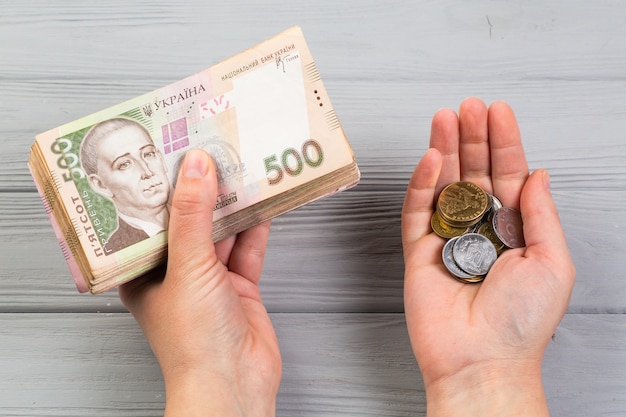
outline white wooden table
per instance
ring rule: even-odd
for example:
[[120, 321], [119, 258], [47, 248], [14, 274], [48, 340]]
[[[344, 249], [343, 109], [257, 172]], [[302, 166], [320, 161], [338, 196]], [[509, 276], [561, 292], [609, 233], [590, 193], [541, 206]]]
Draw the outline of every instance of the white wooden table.
[[427, 146], [431, 116], [441, 107], [455, 107], [467, 96], [507, 100], [517, 112], [531, 169], [547, 167], [578, 273], [571, 304], [548, 349], [544, 363], [545, 386], [553, 416], [626, 416], [626, 11], [624, 1], [545, 0], [347, 1], [188, 1], [0, 0], [0, 353], [0, 416], [161, 416], [164, 393], [160, 370], [137, 325], [112, 292], [97, 296], [77, 294], [26, 166], [29, 148], [38, 133], [183, 78], [296, 24], [302, 27], [337, 112], [354, 149], [364, 178], [357, 188], [302, 208], [274, 220], [262, 283], [263, 296], [277, 329], [284, 361], [284, 375], [278, 400], [278, 416], [420, 416], [426, 414], [423, 384], [409, 346], [403, 314], [400, 210], [408, 177]]

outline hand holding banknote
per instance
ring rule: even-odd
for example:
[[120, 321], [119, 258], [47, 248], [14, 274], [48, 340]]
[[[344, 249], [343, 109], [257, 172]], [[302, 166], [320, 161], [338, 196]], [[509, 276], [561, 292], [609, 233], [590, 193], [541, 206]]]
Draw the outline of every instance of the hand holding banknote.
[[[402, 229], [405, 265], [405, 308], [412, 345], [424, 379], [429, 416], [451, 415], [486, 416], [549, 415], [541, 378], [541, 364], [544, 351], [567, 307], [575, 278], [575, 272], [551, 194], [547, 171], [537, 170], [530, 177], [515, 116], [509, 106], [503, 103], [494, 103], [488, 109], [481, 100], [467, 99], [460, 107], [459, 116], [449, 109], [438, 112], [432, 122], [431, 147], [418, 164], [409, 184], [402, 215]], [[507, 250], [495, 262], [482, 283], [466, 284], [452, 278], [442, 260], [443, 239], [431, 230], [431, 218], [436, 197], [445, 185], [459, 180], [473, 182], [500, 199], [503, 205], [521, 210], [526, 247]]]
[[212, 226], [213, 240], [217, 241], [321, 198], [357, 185], [360, 175], [354, 156], [300, 29], [293, 27], [272, 38], [184, 79], [37, 135], [29, 160], [29, 167], [79, 292], [102, 293], [132, 279], [163, 263], [167, 255], [167, 228], [170, 199], [182, 157], [191, 149], [203, 149], [212, 156], [216, 169], [218, 185]]
[[152, 274], [120, 286], [120, 297], [141, 326], [162, 369], [167, 395], [166, 416], [234, 415], [257, 416], [274, 415], [276, 396], [281, 376], [281, 360], [275, 332], [261, 300], [258, 284], [261, 275], [269, 229], [269, 221], [213, 244], [211, 237], [213, 212], [217, 195], [216, 167], [207, 153], [193, 149], [185, 157], [174, 193], [169, 225], [167, 271], [162, 281]]

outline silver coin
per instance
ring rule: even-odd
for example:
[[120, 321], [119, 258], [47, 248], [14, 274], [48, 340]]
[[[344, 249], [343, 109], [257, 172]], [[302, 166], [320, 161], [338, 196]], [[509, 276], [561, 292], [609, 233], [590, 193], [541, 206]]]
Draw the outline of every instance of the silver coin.
[[486, 237], [476, 233], [469, 233], [459, 237], [455, 243], [452, 251], [454, 260], [459, 267], [468, 274], [479, 275], [486, 275], [497, 258], [497, 252], [492, 242]]
[[493, 228], [498, 238], [509, 248], [520, 248], [525, 246], [525, 244], [521, 214], [516, 208], [504, 207], [495, 212], [492, 221]]
[[459, 237], [455, 237], [448, 240], [444, 246], [442, 252], [442, 259], [444, 264], [450, 273], [452, 275], [456, 278], [462, 280], [471, 280], [476, 278], [475, 276], [468, 273], [462, 270], [456, 263], [453, 256], [453, 248], [455, 244]]
[[492, 202], [492, 210], [496, 211], [503, 207], [502, 203], [501, 202], [498, 198], [491, 194], [488, 194]]

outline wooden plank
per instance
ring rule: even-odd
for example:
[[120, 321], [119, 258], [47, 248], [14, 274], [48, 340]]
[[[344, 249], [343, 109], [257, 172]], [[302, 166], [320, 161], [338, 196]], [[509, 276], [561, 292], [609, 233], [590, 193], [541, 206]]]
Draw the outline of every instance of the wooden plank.
[[[400, 235], [400, 212], [405, 192], [400, 190], [385, 192], [379, 184], [362, 187], [329, 197], [275, 219], [272, 224], [262, 283], [265, 303], [271, 312], [403, 312], [403, 265]], [[0, 193], [0, 251], [3, 267], [0, 271], [0, 312], [48, 311], [83, 312], [106, 312], [123, 311], [115, 291], [97, 296], [79, 295], [76, 291], [50, 225], [35, 193]], [[622, 213], [626, 208], [626, 191], [617, 192], [560, 190], [557, 182], [555, 195], [578, 274], [569, 312], [624, 313], [626, 259], [614, 255], [626, 251], [626, 242], [621, 235], [624, 222]]]
[[[158, 366], [133, 319], [127, 314], [0, 314], [0, 326], [3, 330], [0, 346], [0, 405], [0, 416], [145, 416], [161, 415], [164, 402], [164, 390]], [[422, 381], [410, 347], [402, 314], [273, 314], [272, 318], [279, 336], [284, 364], [284, 374], [278, 401], [278, 416], [412, 416], [425, 414], [425, 399]], [[544, 363], [544, 380], [552, 416], [579, 416], [620, 415], [626, 412], [626, 315], [570, 315], [565, 317], [547, 351]], [[33, 334], [42, 342], [33, 344]]]
[[[620, 116], [620, 110], [626, 100], [626, 90], [622, 88], [624, 82], [558, 82], [546, 80], [521, 83], [499, 82], [484, 83], [469, 82], [429, 85], [423, 82], [408, 83], [392, 82], [378, 83], [339, 81], [328, 87], [336, 109], [363, 172], [364, 183], [386, 179], [385, 186], [404, 187], [409, 174], [423, 151], [427, 148], [431, 117], [438, 108], [446, 106], [456, 108], [464, 97], [477, 94], [488, 102], [503, 98], [512, 104], [518, 115], [529, 160], [532, 167], [546, 167], [575, 177], [555, 181], [569, 181], [574, 186], [611, 187], [612, 182], [616, 190], [623, 190], [626, 174], [625, 166], [626, 144], [616, 139], [615, 133], [626, 129], [626, 119]], [[30, 147], [38, 133], [131, 97], [121, 93], [114, 99], [105, 101], [99, 92], [110, 87], [89, 88], [91, 95], [89, 99], [81, 99], [78, 92], [68, 92], [64, 85], [52, 91], [31, 91], [32, 95], [9, 96], [6, 103], [0, 102], [0, 111], [11, 113], [7, 103], [20, 103], [27, 110], [10, 119], [0, 120], [0, 135], [12, 139], [5, 143], [0, 168], [0, 191], [34, 190], [34, 185], [26, 166]], [[37, 104], [43, 97], [47, 103], [44, 108]], [[583, 184], [575, 184], [572, 179], [583, 179]]]
[[[303, 26], [339, 114], [365, 166], [392, 147], [393, 163], [411, 166], [414, 160], [407, 158], [416, 139], [421, 138], [421, 150], [426, 146], [428, 121], [434, 111], [443, 106], [456, 106], [464, 96], [473, 95], [510, 101], [526, 122], [522, 126], [540, 134], [527, 138], [548, 146], [529, 147], [531, 159], [541, 159], [549, 145], [560, 147], [577, 162], [580, 148], [569, 148], [571, 142], [590, 141], [607, 149], [621, 144], [612, 138], [626, 123], [620, 115], [625, 96], [622, 71], [626, 58], [626, 30], [616, 12], [621, 4], [616, 0], [593, 4], [579, 0], [529, 4], [481, 2], [466, 3], [406, 2], [385, 8], [375, 1], [360, 2], [358, 7], [328, 3], [311, 9], [301, 0], [286, 5], [271, 1], [258, 8], [237, 0], [225, 7], [194, 0], [185, 9], [157, 3], [116, 1], [105, 8], [93, 0], [77, 4], [35, 1], [7, 6], [0, 17], [0, 56], [7, 57], [0, 68], [0, 85], [2, 90], [0, 136], [5, 137], [0, 170], [0, 190], [34, 189], [25, 167], [29, 146], [38, 133], [190, 75], [297, 22]], [[210, 39], [206, 53], [196, 40]], [[240, 22], [241, 30], [233, 30], [233, 22]]]
[[[465, 79], [478, 75], [491, 78], [502, 61], [492, 59], [495, 51], [512, 67], [503, 76], [527, 75], [527, 67], [536, 67], [540, 74], [552, 78], [559, 74], [584, 74], [595, 79], [621, 77], [624, 64], [625, 29], [619, 11], [623, 4], [618, 0], [611, 0], [593, 4], [580, 0], [573, 1], [561, 0], [544, 3], [495, 3], [486, 0], [469, 4], [459, 1], [437, 2], [398, 2], [383, 5], [373, 0], [362, 1], [357, 8], [351, 3], [336, 4], [329, 0], [322, 1], [314, 7], [302, 0], [286, 4], [272, 0], [256, 7], [240, 0], [221, 5], [191, 0], [183, 8], [164, 3], [112, 1], [105, 6], [94, 0], [83, 2], [78, 6], [70, 2], [51, 4], [41, 0], [7, 6], [2, 16], [2, 36], [8, 39], [16, 30], [20, 31], [19, 42], [3, 43], [2, 48], [16, 58], [5, 63], [5, 71], [12, 75], [27, 78], [27, 73], [42, 79], [65, 78], [100, 73], [117, 80], [120, 72], [134, 72], [136, 67], [150, 68], [153, 75], [167, 77], [172, 69], [199, 69], [205, 65], [207, 54], [199, 41], [204, 41], [214, 60], [226, 57], [291, 25], [298, 24], [304, 27], [312, 41], [328, 52], [327, 62], [339, 62], [336, 58], [348, 56], [359, 74], [392, 80], [396, 75], [412, 76], [416, 71], [447, 82], [462, 73]], [[48, 66], [28, 67], [34, 58], [49, 60]], [[606, 60], [614, 65], [600, 66], [589, 55]], [[23, 45], [32, 45], [42, 54], [33, 56]], [[145, 73], [135, 73], [134, 80], [145, 79]], [[344, 69], [352, 76], [353, 68], [343, 64]], [[168, 51], [172, 59], [164, 59], [163, 51]], [[116, 56], [116, 66], [110, 63], [110, 56]], [[64, 59], [58, 59], [57, 51], [62, 53]]]
[[555, 0], [548, 2], [443, 1], [337, 2], [332, 0], [279, 2], [271, 0], [256, 4], [241, 0], [224, 3], [189, 0], [183, 6], [161, 1], [86, 0], [79, 2], [34, 0], [4, 4], [0, 16], [0, 139], [0, 367], [0, 416], [162, 415], [164, 392], [158, 367], [131, 317], [125, 314], [115, 292], [92, 297], [77, 295], [26, 167], [29, 148], [38, 133], [183, 78], [297, 23], [302, 26], [337, 112], [354, 149], [363, 174], [361, 186], [274, 220], [261, 289], [281, 340], [285, 371], [279, 399], [279, 416], [402, 416], [425, 415], [423, 387], [409, 346], [402, 314], [402, 267], [399, 214], [409, 174], [428, 144], [430, 118], [441, 106], [455, 107], [469, 95], [509, 101], [518, 115], [531, 168], [545, 167], [551, 171], [554, 193], [578, 273], [570, 308], [547, 352], [543, 370], [552, 416], [626, 415], [626, 306], [625, 253], [626, 146], [619, 133], [626, 130], [625, 107], [626, 28], [623, 0]]
[[622, 314], [566, 314], [547, 350], [543, 364], [544, 384], [552, 416], [617, 416], [626, 414], [626, 355], [624, 339], [626, 335], [626, 316]]

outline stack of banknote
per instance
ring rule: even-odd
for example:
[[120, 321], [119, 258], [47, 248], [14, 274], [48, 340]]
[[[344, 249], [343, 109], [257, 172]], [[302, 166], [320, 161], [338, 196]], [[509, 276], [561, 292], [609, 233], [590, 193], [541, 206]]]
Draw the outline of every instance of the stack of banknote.
[[198, 148], [209, 152], [217, 167], [219, 193], [214, 211], [213, 237], [216, 241], [322, 197], [355, 186], [361, 177], [352, 151], [333, 108], [300, 28], [294, 27], [273, 38], [183, 80], [38, 135], [31, 149], [29, 167], [79, 291], [103, 292], [141, 275], [165, 261], [167, 250], [167, 229], [172, 197], [181, 161], [188, 150]]

